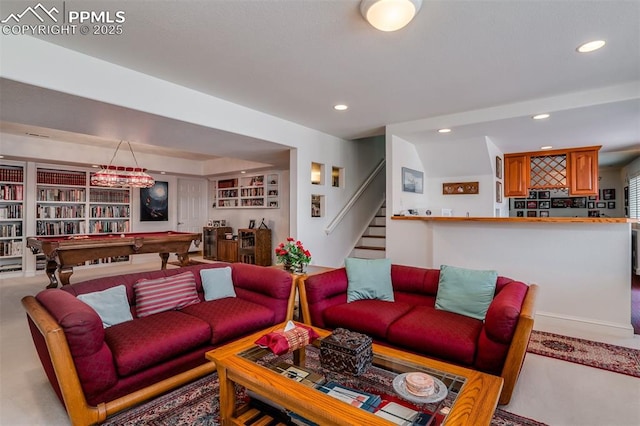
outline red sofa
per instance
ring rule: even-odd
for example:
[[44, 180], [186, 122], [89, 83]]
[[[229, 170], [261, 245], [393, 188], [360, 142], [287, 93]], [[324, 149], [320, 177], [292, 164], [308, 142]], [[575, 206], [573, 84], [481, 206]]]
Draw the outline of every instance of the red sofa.
[[347, 292], [348, 280], [345, 268], [310, 276], [299, 282], [301, 312], [305, 323], [327, 329], [345, 328], [369, 335], [376, 341], [423, 355], [503, 377], [504, 383], [500, 399], [500, 405], [509, 402], [523, 362], [530, 334], [533, 327], [533, 312], [537, 289], [537, 284], [528, 285], [505, 277], [498, 277], [494, 298], [489, 307], [484, 321], [446, 311], [435, 309], [440, 270], [397, 265], [391, 265], [391, 275], [394, 297], [394, 302], [378, 300], [363, 300], [347, 303]]
[[[48, 378], [65, 407], [73, 425], [93, 424], [102, 421], [109, 415], [215, 371], [215, 365], [205, 359], [205, 352], [231, 341], [292, 318], [295, 292], [290, 274], [278, 269], [238, 263], [232, 264], [219, 263], [99, 278], [43, 291], [34, 296], [26, 296], [22, 301], [27, 311], [29, 325], [36, 349]], [[137, 318], [134, 285], [138, 280], [172, 276], [187, 271], [193, 272], [200, 301], [182, 309], [163, 312]], [[131, 312], [134, 319], [106, 328], [94, 309], [78, 299], [77, 295], [104, 290], [121, 284], [125, 285]], [[237, 296], [205, 301], [199, 270], [231, 266], [233, 286]]]

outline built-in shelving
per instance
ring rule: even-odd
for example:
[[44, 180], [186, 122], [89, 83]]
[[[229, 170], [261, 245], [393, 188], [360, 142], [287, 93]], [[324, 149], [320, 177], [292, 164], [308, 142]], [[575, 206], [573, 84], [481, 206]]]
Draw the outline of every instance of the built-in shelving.
[[218, 208], [279, 208], [279, 175], [275, 173], [220, 179], [214, 182], [214, 205]]
[[0, 164], [0, 273], [22, 271], [23, 265], [25, 243], [24, 238], [24, 197], [25, 179], [24, 166], [18, 163], [7, 163]]

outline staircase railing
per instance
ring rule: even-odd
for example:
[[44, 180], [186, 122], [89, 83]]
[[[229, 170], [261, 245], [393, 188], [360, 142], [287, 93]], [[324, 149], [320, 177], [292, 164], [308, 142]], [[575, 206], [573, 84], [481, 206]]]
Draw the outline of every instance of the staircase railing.
[[381, 170], [385, 169], [386, 160], [382, 159], [374, 169], [355, 192], [342, 209], [338, 213], [335, 217], [324, 230], [327, 235], [331, 233], [338, 225], [343, 219], [359, 198], [364, 192]]

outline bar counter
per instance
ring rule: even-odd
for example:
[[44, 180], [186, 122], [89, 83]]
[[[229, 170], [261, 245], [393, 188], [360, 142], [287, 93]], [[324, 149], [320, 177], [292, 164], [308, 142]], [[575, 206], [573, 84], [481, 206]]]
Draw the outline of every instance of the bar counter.
[[640, 220], [627, 218], [599, 217], [534, 217], [455, 217], [427, 216], [407, 215], [403, 216], [395, 215], [390, 217], [393, 220], [411, 220], [441, 222], [488, 222], [511, 223], [609, 223], [640, 223]]

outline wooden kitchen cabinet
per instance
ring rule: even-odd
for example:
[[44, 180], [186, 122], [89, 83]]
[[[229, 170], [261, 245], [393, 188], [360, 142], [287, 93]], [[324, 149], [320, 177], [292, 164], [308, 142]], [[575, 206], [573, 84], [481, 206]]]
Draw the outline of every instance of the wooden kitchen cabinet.
[[582, 150], [569, 152], [569, 180], [570, 186], [569, 190], [571, 195], [597, 195], [598, 191], [598, 150]]
[[594, 196], [598, 194], [598, 153], [600, 146], [506, 154], [504, 155], [505, 169], [504, 185], [506, 197], [527, 197], [530, 189], [553, 189], [568, 188], [570, 196]]
[[505, 192], [505, 197], [527, 197], [528, 193], [529, 169], [529, 159], [527, 155], [523, 154], [505, 154], [504, 158]]

